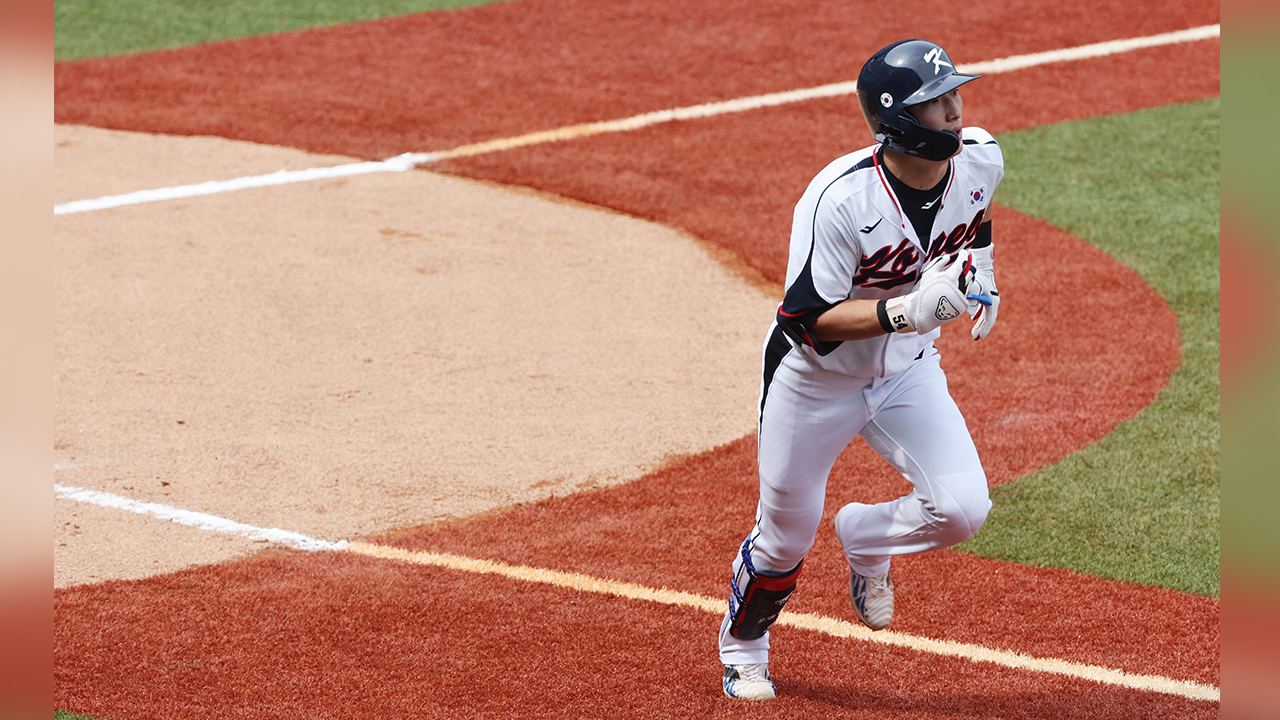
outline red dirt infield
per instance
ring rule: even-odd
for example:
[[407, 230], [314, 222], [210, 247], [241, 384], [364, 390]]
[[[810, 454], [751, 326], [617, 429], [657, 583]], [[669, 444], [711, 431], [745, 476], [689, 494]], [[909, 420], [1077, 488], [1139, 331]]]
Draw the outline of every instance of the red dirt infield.
[[[1201, 0], [1148, 7], [1098, 2], [1048, 4], [1035, 10], [1004, 0], [969, 6], [929, 1], [897, 21], [867, 3], [654, 3], [529, 0], [55, 67], [55, 122], [184, 135], [206, 134], [370, 158], [441, 149], [553, 127], [851, 79], [870, 51], [905, 34], [938, 39], [962, 63], [1217, 23], [1217, 4]], [[139, 581], [75, 587], [55, 592], [55, 706], [101, 717], [450, 717], [741, 716], [742, 708], [719, 695], [714, 636], [718, 619], [703, 612], [344, 554], [276, 552]], [[1134, 272], [1058, 229], [1001, 206], [995, 220], [1006, 308], [997, 334], [980, 344], [955, 331], [939, 342], [953, 393], [965, 413], [992, 483], [1010, 482], [1104, 436], [1153, 401], [1180, 360], [1177, 317]], [[731, 250], [776, 283], [783, 277], [791, 203], [825, 162], [868, 141], [846, 97], [450, 161], [430, 169], [536, 188], [676, 226]], [[734, 549], [750, 525], [755, 501], [754, 438], [747, 437], [618, 488], [572, 495], [442, 527], [390, 532], [385, 543], [577, 572], [720, 597]], [[1218, 600], [941, 551], [903, 559], [895, 571], [901, 608], [893, 630], [1218, 685]], [[1218, 717], [1218, 704], [782, 629], [772, 665], [783, 701], [750, 708], [752, 716], [1097, 718]], [[994, 132], [1217, 96], [1219, 41], [1211, 40], [994, 75], [971, 86], [968, 122]], [[845, 570], [825, 525], [791, 610], [846, 618]], [[833, 499], [873, 501], [901, 494], [904, 482], [859, 442], [838, 461], [829, 485]], [[1095, 288], [1088, 316], [1046, 289]], [[1122, 310], [1130, 320], [1124, 328], [1097, 321]]]
[[[191, 570], [138, 583], [110, 583], [59, 593], [55, 682], [58, 706], [109, 718], [176, 717], [252, 718], [317, 717], [741, 717], [744, 707], [721, 697], [714, 660], [716, 618], [707, 613], [494, 578], [338, 554], [267, 553], [253, 559]], [[785, 628], [776, 634], [773, 668], [784, 700], [749, 707], [752, 717], [917, 718], [979, 717], [1060, 718], [1217, 718], [1217, 704], [855, 642]]]
[[[1099, 1], [1025, 4], [1010, 0], [964, 3], [924, 0], [896, 18], [873, 3], [830, 0], [809, 3], [736, 0], [661, 5], [643, 0], [534, 0], [419, 15], [120, 57], [59, 63], [55, 67], [55, 122], [182, 135], [211, 135], [368, 158], [434, 150], [536, 130], [854, 79], [863, 60], [879, 47], [903, 37], [935, 38], [960, 64], [1217, 24], [1219, 4], [1205, 0], [1161, 2], [1157, 13], [1150, 6]], [[1005, 76], [1017, 89], [998, 92], [975, 83], [968, 122], [995, 132], [1218, 95], [1217, 40], [1134, 52], [1111, 58], [1030, 68]], [[826, 133], [862, 132], [846, 111], [842, 123], [820, 118]], [[821, 151], [857, 149], [863, 141], [838, 136], [835, 144], [815, 139]], [[805, 184], [813, 173], [809, 167], [790, 168]]]

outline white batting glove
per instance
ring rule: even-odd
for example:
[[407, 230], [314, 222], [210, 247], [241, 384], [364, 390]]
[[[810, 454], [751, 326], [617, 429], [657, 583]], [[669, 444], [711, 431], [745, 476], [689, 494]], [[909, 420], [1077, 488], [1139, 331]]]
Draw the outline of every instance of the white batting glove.
[[967, 306], [966, 290], [975, 273], [970, 256], [949, 257], [945, 255], [936, 259], [924, 268], [916, 290], [908, 295], [889, 299], [884, 303], [889, 323], [896, 332], [926, 334], [959, 317]]
[[970, 334], [974, 340], [981, 340], [988, 335], [996, 322], [1000, 300], [994, 277], [994, 246], [988, 246], [970, 252], [977, 272], [967, 291], [968, 306], [966, 311], [974, 321]]

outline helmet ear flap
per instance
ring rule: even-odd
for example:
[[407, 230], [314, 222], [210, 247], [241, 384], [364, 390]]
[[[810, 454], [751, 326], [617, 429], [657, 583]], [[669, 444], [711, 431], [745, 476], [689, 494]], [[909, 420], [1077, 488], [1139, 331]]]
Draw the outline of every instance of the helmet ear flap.
[[905, 138], [905, 133], [900, 129], [892, 127], [881, 122], [877, 121], [878, 131], [874, 133], [874, 139], [877, 143], [884, 144], [894, 147], [899, 146]]
[[896, 143], [902, 139], [904, 135], [901, 129], [896, 128], [882, 120], [883, 109], [873, 104], [869, 94], [860, 89], [857, 93], [858, 102], [871, 131], [876, 143], [884, 144], [892, 142]]
[[935, 130], [924, 126], [909, 112], [904, 111], [900, 117], [904, 127], [897, 138], [890, 137], [889, 146], [906, 154], [934, 161], [943, 161], [955, 156], [962, 148], [962, 140], [958, 133], [945, 130]]
[[873, 136], [876, 142], [908, 155], [936, 161], [946, 160], [955, 155], [961, 147], [960, 136], [954, 132], [934, 130], [921, 125], [911, 113], [904, 108], [896, 117], [896, 125], [882, 121], [878, 118], [874, 120], [878, 130]]

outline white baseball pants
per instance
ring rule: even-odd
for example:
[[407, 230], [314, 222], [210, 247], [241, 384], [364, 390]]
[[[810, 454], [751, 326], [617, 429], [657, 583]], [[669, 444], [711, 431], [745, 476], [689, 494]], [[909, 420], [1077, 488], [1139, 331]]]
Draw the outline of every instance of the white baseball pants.
[[[875, 576], [887, 571], [891, 557], [951, 546], [971, 537], [983, 523], [991, 506], [985, 475], [964, 420], [949, 393], [937, 352], [931, 347], [905, 371], [887, 378], [856, 378], [813, 367], [795, 350], [785, 355], [767, 387], [762, 387], [763, 405], [759, 433], [760, 492], [751, 558], [757, 570], [786, 571], [796, 567], [812, 547], [823, 512], [827, 479], [837, 457], [857, 435], [913, 484], [912, 492], [893, 501], [871, 504], [851, 503], [842, 511], [837, 532], [849, 565], [862, 575]], [[768, 662], [768, 634], [757, 640], [743, 641], [728, 635], [726, 622], [720, 634], [720, 655], [725, 664]]]

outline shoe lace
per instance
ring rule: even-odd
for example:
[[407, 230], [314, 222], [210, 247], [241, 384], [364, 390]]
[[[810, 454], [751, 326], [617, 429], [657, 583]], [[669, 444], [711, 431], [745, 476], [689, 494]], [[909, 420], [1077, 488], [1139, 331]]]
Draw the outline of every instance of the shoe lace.
[[889, 574], [886, 573], [879, 576], [868, 578], [868, 583], [869, 589], [880, 591], [887, 589], [889, 585]]
[[749, 682], [768, 682], [769, 678], [767, 670], [767, 664], [747, 664], [737, 666], [737, 670], [740, 678]]

